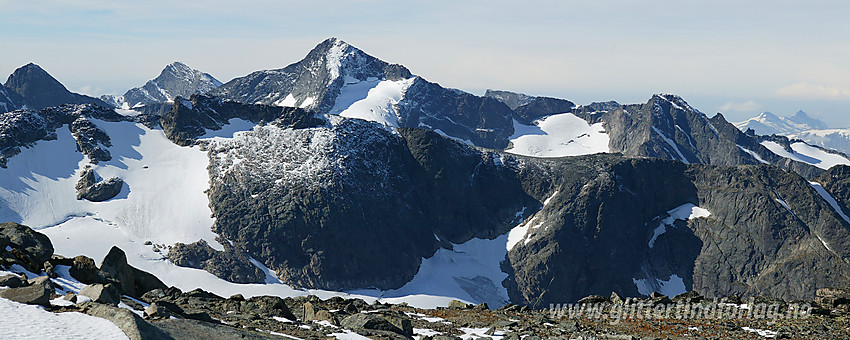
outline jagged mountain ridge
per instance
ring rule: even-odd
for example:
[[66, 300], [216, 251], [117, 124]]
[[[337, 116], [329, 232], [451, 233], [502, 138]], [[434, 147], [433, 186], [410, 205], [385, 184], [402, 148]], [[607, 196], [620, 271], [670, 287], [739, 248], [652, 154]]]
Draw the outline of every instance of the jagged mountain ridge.
[[[572, 301], [591, 292], [617, 291], [628, 296], [641, 293], [635, 281], [681, 279], [682, 286], [710, 296], [767, 293], [788, 298], [810, 296], [815, 292], [785, 284], [801, 279], [815, 286], [848, 280], [850, 270], [845, 260], [848, 223], [802, 177], [775, 167], [756, 165], [744, 167], [689, 165], [679, 162], [605, 155], [546, 160], [477, 151], [424, 130], [399, 129], [399, 136], [389, 135], [378, 124], [343, 119], [333, 124], [288, 130], [270, 125], [215, 148], [211, 170], [213, 186], [210, 192], [218, 232], [277, 271], [285, 281], [300, 286], [345, 289], [373, 286], [389, 289], [398, 287], [416, 274], [418, 255], [425, 258], [437, 247], [460, 244], [473, 238], [492, 239], [514, 231], [521, 216], [529, 225], [518, 243], [509, 250], [503, 267], [510, 275], [505, 284], [512, 301], [541, 306], [554, 301]], [[710, 217], [673, 225], [657, 239], [655, 247], [648, 247], [656, 216], [687, 202], [711, 211]], [[503, 187], [523, 188], [511, 195], [484, 192], [467, 182], [469, 178]], [[458, 227], [476, 206], [485, 207], [468, 227]], [[373, 247], [368, 256], [354, 256], [363, 241], [364, 236]], [[727, 257], [754, 246], [755, 256]], [[453, 210], [462, 214], [443, 220], [430, 220]], [[501, 197], [497, 204], [480, 204], [484, 198]], [[618, 258], [600, 257], [597, 252], [622, 254]], [[425, 215], [407, 207], [430, 207]], [[272, 209], [249, 202], [275, 202]], [[812, 272], [796, 268], [802, 260]], [[204, 112], [203, 105], [193, 104], [193, 111]], [[828, 270], [830, 276], [814, 275], [818, 270]], [[783, 236], [776, 236], [771, 228], [781, 228]], [[320, 231], [310, 227], [314, 222], [323, 225]], [[393, 207], [387, 207], [387, 197], [393, 197]], [[290, 171], [295, 178], [279, 177]], [[551, 287], [574, 287], [565, 291]], [[292, 147], [310, 144], [310, 149]], [[378, 189], [371, 183], [385, 183]]]
[[826, 123], [818, 119], [810, 117], [805, 111], [800, 110], [793, 115], [788, 117], [780, 117], [770, 112], [765, 112], [761, 113], [757, 116], [742, 122], [735, 123], [734, 125], [743, 131], [752, 128], [758, 135], [771, 135], [775, 134], [784, 135], [791, 135], [810, 130], [821, 130], [829, 128]]
[[27, 107], [38, 110], [44, 108], [66, 104], [94, 104], [108, 107], [108, 105], [99, 99], [70, 92], [58, 81], [40, 67], [32, 63], [30, 63], [15, 70], [9, 77], [4, 85], [19, 94], [23, 99]]
[[[413, 75], [403, 66], [382, 61], [336, 38], [326, 40], [311, 50], [304, 59], [281, 69], [255, 72], [247, 76], [232, 80], [209, 94], [244, 103], [256, 103], [281, 106], [294, 106], [315, 110], [321, 113], [345, 114], [344, 110], [355, 101], [369, 98], [367, 92], [378, 89], [383, 82], [396, 83], [398, 95], [394, 102], [381, 102], [378, 107], [363, 108], [363, 112], [354, 113], [354, 117], [371, 116], [376, 111], [384, 111], [381, 117], [372, 119], [394, 127], [424, 127], [442, 131], [450, 136], [470, 141], [484, 147], [503, 148], [507, 146], [507, 138], [513, 133], [512, 112], [508, 107], [496, 100], [446, 88]], [[346, 102], [342, 107], [338, 107], [339, 101]]]
[[169, 102], [178, 97], [187, 98], [194, 94], [207, 94], [223, 84], [209, 74], [192, 68], [179, 61], [167, 65], [156, 78], [149, 81], [143, 86], [128, 90], [122, 97], [105, 96], [101, 98], [111, 103], [117, 108], [134, 108], [155, 103]]
[[[671, 281], [675, 273], [686, 288], [702, 289], [706, 294], [771, 292], [794, 297], [812, 293], [772, 279], [770, 268], [779, 268], [777, 276], [817, 283], [844, 282], [846, 268], [833, 258], [843, 258], [846, 247], [841, 218], [800, 176], [771, 167], [738, 165], [761, 163], [741, 146], [759, 154], [758, 141], [729, 125], [721, 115], [710, 119], [674, 95], [656, 95], [646, 104], [577, 107], [573, 113], [591, 122], [604, 122], [612, 138], [611, 149], [632, 157], [668, 158], [678, 162], [602, 155], [543, 160], [474, 149], [422, 129], [409, 129], [402, 126], [430, 127], [456, 137], [477, 124], [497, 123], [481, 140], [494, 146], [509, 130], [495, 128], [514, 122], [516, 111], [494, 99], [478, 97], [414, 78], [395, 112], [420, 112], [399, 118], [402, 127], [391, 132], [379, 124], [292, 108], [271, 107], [200, 96], [169, 103], [167, 111], [116, 120], [132, 120], [158, 127], [173, 144], [208, 146], [209, 202], [216, 217], [215, 231], [232, 247], [274, 269], [285, 282], [298, 286], [336, 289], [374, 287], [392, 290], [410, 281], [428, 256], [477, 239], [493, 242], [516, 234], [521, 239], [506, 251], [505, 283], [474, 273], [453, 278], [469, 290], [506, 290], [512, 301], [536, 305], [567, 301], [594, 291], [616, 290], [630, 296], [642, 293], [639, 282]], [[754, 261], [742, 255], [736, 263], [716, 264], [721, 258], [703, 246], [717, 234], [759, 241]], [[689, 203], [708, 209], [718, 221], [696, 219], [685, 223], [696, 236], [690, 236], [679, 221], [657, 237], [657, 249], [644, 245], [654, 237], [655, 224], [670, 210]], [[205, 142], [199, 137], [234, 124], [233, 118], [249, 122], [255, 127], [224, 142]], [[73, 133], [74, 122], [38, 123], [39, 118], [19, 113], [16, 126], [42, 127], [45, 136], [68, 123]], [[795, 170], [806, 178], [815, 178], [820, 171], [767, 152], [763, 159]], [[792, 259], [803, 259], [812, 270], [827, 270], [831, 276], [791, 271]], [[596, 248], [624, 254], [626, 262], [598, 262]], [[555, 292], [550, 275], [572, 278], [573, 291]], [[737, 253], [752, 245], [733, 242], [720, 245], [724, 253]], [[590, 260], [599, 270], [563, 265]], [[445, 131], [437, 123], [444, 123], [464, 129]], [[736, 196], [743, 189], [752, 190], [745, 201]], [[718, 279], [708, 274], [718, 271], [729, 274]], [[94, 146], [109, 150], [107, 143], [98, 140]], [[808, 252], [793, 252], [794, 247], [810, 247]], [[718, 166], [686, 165], [682, 162], [714, 164]], [[249, 266], [243, 256], [235, 265]], [[452, 115], [463, 116], [468, 122], [455, 120]], [[18, 146], [38, 144], [36, 139]], [[667, 258], [685, 259], [672, 264]], [[786, 212], [803, 222], [788, 219]]]

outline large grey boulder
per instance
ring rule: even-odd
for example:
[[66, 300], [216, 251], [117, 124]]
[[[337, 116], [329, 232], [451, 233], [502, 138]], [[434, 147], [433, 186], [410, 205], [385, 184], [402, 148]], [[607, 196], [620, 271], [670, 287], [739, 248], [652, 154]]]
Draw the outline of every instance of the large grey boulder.
[[92, 284], [94, 285], [89, 285], [80, 290], [79, 295], [85, 296], [96, 302], [106, 304], [117, 306], [119, 304], [121, 295], [117, 288], [112, 284]]
[[92, 169], [87, 167], [81, 175], [81, 177], [76, 186], [78, 200], [85, 199], [92, 202], [100, 202], [108, 200], [117, 196], [120, 192], [124, 184], [123, 180], [117, 177], [113, 177], [99, 182], [96, 181], [96, 175]]
[[172, 340], [174, 338], [153, 326], [137, 315], [130, 310], [92, 302], [85, 302], [79, 305], [83, 312], [90, 315], [108, 320], [114, 324], [126, 334], [129, 339], [134, 340]]
[[49, 306], [51, 296], [54, 292], [53, 288], [49, 283], [49, 279], [47, 280], [41, 280], [29, 286], [15, 288], [11, 288], [0, 290], [0, 297], [14, 301], [27, 304], [33, 304], [45, 306]]
[[120, 290], [124, 294], [138, 298], [148, 291], [159, 288], [164, 289], [168, 287], [154, 275], [131, 266], [127, 263], [126, 254], [119, 248], [113, 246], [103, 260], [98, 273], [98, 280], [102, 283], [114, 283]]

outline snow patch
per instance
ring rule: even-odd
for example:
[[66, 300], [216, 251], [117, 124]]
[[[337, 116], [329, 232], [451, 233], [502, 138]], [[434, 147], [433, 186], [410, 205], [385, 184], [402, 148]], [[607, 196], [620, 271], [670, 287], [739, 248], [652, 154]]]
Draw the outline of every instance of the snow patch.
[[763, 164], [767, 164], [769, 165], [770, 163], [761, 158], [757, 153], [744, 147], [740, 145], [737, 145], [737, 147], [746, 153], [750, 155], [759, 162]]
[[667, 280], [663, 280], [655, 278], [643, 279], [633, 279], [633, 282], [636, 286], [640, 294], [649, 296], [654, 292], [660, 293], [669, 297], [673, 297], [680, 294], [687, 292], [683, 279], [676, 274], [672, 274]]
[[7, 339], [129, 339], [114, 323], [105, 319], [76, 312], [56, 313], [45, 311], [43, 307], [23, 304], [0, 298], [0, 315], [4, 315], [0, 320], [0, 334]]
[[[507, 252], [505, 245], [509, 236], [503, 235], [491, 240], [474, 238], [462, 244], [453, 244], [452, 250], [442, 248], [429, 258], [424, 258], [417, 273], [412, 280], [400, 288], [380, 293], [382, 301], [413, 301], [424, 308], [444, 307], [453, 299], [461, 300], [468, 303], [484, 303], [497, 308], [509, 302], [506, 288], [501, 283], [509, 276], [500, 269], [500, 263], [505, 259]], [[351, 292], [362, 294], [374, 294], [379, 292], [363, 290]]]
[[820, 183], [816, 182], [808, 182], [833, 209], [847, 224], [850, 224], [850, 218], [844, 213], [839, 204], [826, 190]]
[[274, 102], [274, 105], [284, 107], [296, 107], [296, 102], [297, 102], [293, 95], [290, 93], [283, 99], [277, 100], [279, 101]]
[[690, 203], [686, 203], [667, 212], [668, 217], [664, 218], [654, 230], [651, 238], [648, 243], [649, 248], [653, 248], [655, 242], [658, 237], [666, 232], [666, 226], [673, 226], [676, 220], [683, 220], [685, 221], [696, 218], [702, 218], [710, 216], [712, 214], [706, 209], [702, 208]]
[[665, 142], [671, 146], [678, 155], [680, 160], [684, 163], [686, 164], [690, 164], [690, 163], [687, 159], [681, 152], [676, 143], [665, 135], [659, 130], [656, 127], [652, 126], [652, 128]]
[[344, 85], [334, 107], [329, 113], [350, 118], [357, 118], [377, 122], [385, 126], [398, 127], [398, 115], [395, 107], [403, 98], [406, 91], [413, 83], [414, 78], [397, 81], [365, 81]]
[[826, 170], [836, 165], [850, 165], [850, 160], [843, 156], [837, 154], [829, 153], [821, 149], [814, 147], [802, 142], [791, 143], [791, 148], [793, 152], [790, 152], [778, 143], [771, 141], [764, 141], [761, 144], [779, 156], [806, 163]]
[[570, 113], [562, 113], [541, 118], [533, 122], [533, 125], [524, 125], [514, 120], [514, 133], [509, 139], [512, 144], [511, 148], [504, 150], [507, 152], [520, 155], [539, 157], [557, 157], [574, 156], [610, 152], [609, 145], [609, 136], [605, 133], [602, 123], [590, 125], [584, 120]]

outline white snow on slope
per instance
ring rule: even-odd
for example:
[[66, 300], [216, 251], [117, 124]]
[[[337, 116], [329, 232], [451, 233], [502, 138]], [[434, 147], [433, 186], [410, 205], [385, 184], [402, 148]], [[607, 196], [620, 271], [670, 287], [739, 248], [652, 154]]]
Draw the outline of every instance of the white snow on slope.
[[509, 138], [512, 145], [506, 152], [521, 155], [539, 157], [557, 157], [572, 156], [610, 152], [609, 145], [609, 137], [605, 132], [601, 122], [591, 125], [584, 120], [570, 113], [562, 113], [541, 118], [533, 122], [533, 125], [524, 125], [514, 120], [514, 134]]
[[209, 186], [209, 178], [206, 168], [208, 161], [206, 154], [197, 147], [181, 147], [169, 141], [160, 129], [152, 130], [141, 124], [122, 122], [117, 123], [92, 120], [111, 137], [112, 145], [109, 149], [114, 159], [92, 166], [101, 178], [119, 177], [125, 181], [122, 191], [114, 198], [105, 202], [92, 202], [76, 199], [75, 186], [88, 159], [75, 150], [75, 142], [67, 128], [57, 129], [58, 140], [42, 141], [8, 160], [8, 168], [0, 170], [0, 201], [0, 220], [18, 222], [39, 230], [81, 216], [92, 216], [123, 229], [141, 240], [150, 240], [155, 243], [168, 244], [179, 242], [190, 243], [204, 238], [215, 249], [224, 249], [215, 239], [216, 235], [211, 230], [213, 220], [205, 191]]
[[757, 153], [742, 146], [741, 145], [737, 145], [739, 149], [740, 149], [750, 155], [754, 158], [759, 162], [763, 164], [767, 164], [769, 165], [770, 163], [761, 158]]
[[684, 220], [686, 221], [693, 218], [702, 218], [710, 216], [712, 214], [707, 210], [690, 203], [686, 203], [667, 212], [668, 217], [664, 218], [654, 230], [651, 238], [648, 243], [649, 248], [653, 248], [655, 242], [658, 237], [666, 232], [666, 226], [672, 226], [676, 220]]
[[329, 113], [350, 118], [357, 118], [380, 123], [385, 126], [398, 127], [398, 117], [395, 105], [402, 100], [407, 89], [413, 84], [414, 78], [399, 81], [379, 80], [374, 78], [364, 81], [360, 81], [347, 77], [346, 83], [342, 88], [334, 106]]
[[274, 103], [274, 105], [278, 106], [287, 107], [296, 107], [296, 102], [297, 102], [293, 95], [290, 93], [283, 99], [279, 100]]
[[[500, 265], [507, 253], [506, 247], [507, 235], [502, 235], [492, 240], [480, 239], [472, 239], [462, 244], [453, 244], [453, 250], [441, 248], [432, 257], [423, 259], [419, 270], [412, 280], [399, 289], [383, 292], [381, 301], [392, 301], [396, 298], [407, 297], [396, 301], [409, 301], [410, 297], [420, 296], [419, 304], [433, 308], [447, 305], [450, 300], [457, 299], [470, 303], [479, 303], [486, 302], [491, 308], [498, 308], [509, 302], [506, 288], [500, 283], [509, 276], [501, 270]], [[374, 291], [355, 291], [352, 293], [374, 294]]]
[[760, 143], [767, 148], [773, 153], [783, 157], [813, 165], [822, 169], [828, 169], [833, 166], [841, 164], [846, 165], [850, 165], [850, 160], [838, 154], [833, 154], [801, 142], [791, 144], [793, 153], [786, 150], [778, 143], [771, 141], [765, 141]]
[[833, 209], [844, 221], [850, 224], [850, 218], [843, 211], [838, 203], [833, 197], [820, 183], [816, 182], [809, 182], [810, 184], [819, 194]]
[[667, 280], [663, 280], [655, 278], [645, 279], [633, 279], [633, 282], [636, 286], [640, 294], [648, 296], [654, 292], [658, 292], [669, 297], [673, 297], [680, 294], [687, 292], [685, 285], [682, 278], [675, 274], [672, 274]]
[[129, 338], [115, 325], [108, 320], [76, 312], [60, 313], [53, 313], [46, 311], [42, 307], [23, 304], [0, 298], [0, 315], [4, 315], [0, 320], [0, 333], [4, 339], [31, 339], [35, 340], [50, 339], [127, 339]]
[[659, 130], [653, 126], [652, 128], [667, 144], [671, 146], [678, 155], [680, 160], [684, 163], [686, 164], [690, 164], [690, 163], [687, 159], [681, 152], [676, 143], [665, 135]]

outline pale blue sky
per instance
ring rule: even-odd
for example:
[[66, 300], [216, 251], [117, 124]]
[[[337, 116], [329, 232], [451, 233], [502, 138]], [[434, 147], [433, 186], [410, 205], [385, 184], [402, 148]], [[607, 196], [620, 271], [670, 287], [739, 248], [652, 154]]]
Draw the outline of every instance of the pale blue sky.
[[765, 109], [784, 116], [803, 109], [835, 126], [850, 126], [850, 6], [850, 2], [837, 0], [793, 1], [665, 0], [659, 1], [615, 0], [579, 1], [431, 1], [414, 3], [394, 1], [94, 1], [0, 0], [0, 79], [30, 61], [39, 64], [72, 90], [93, 95], [119, 94], [156, 76], [165, 65], [177, 59], [211, 74], [224, 82], [257, 70], [283, 67], [302, 58], [313, 46], [331, 35], [342, 39], [385, 61], [404, 64], [415, 73], [440, 84], [480, 94], [488, 87], [565, 98], [581, 104], [613, 99], [625, 103], [644, 102], [654, 93], [675, 92], [709, 115], [721, 111], [731, 120], [740, 120]]

